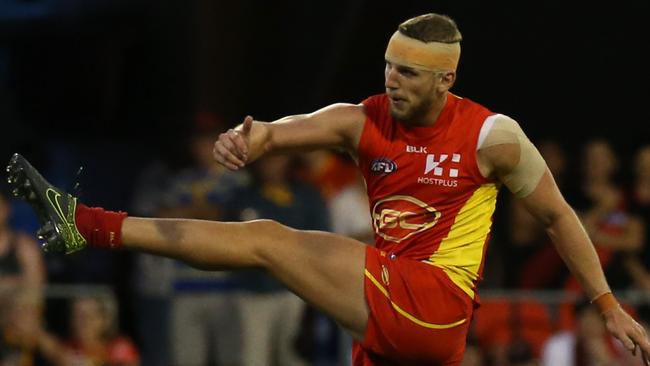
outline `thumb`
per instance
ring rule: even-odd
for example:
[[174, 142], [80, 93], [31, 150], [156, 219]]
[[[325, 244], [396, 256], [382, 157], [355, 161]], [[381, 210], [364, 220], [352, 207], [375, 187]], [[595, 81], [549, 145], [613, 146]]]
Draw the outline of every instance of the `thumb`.
[[249, 135], [253, 124], [253, 117], [249, 115], [250, 116], [246, 116], [242, 126], [242, 133], [245, 135]]

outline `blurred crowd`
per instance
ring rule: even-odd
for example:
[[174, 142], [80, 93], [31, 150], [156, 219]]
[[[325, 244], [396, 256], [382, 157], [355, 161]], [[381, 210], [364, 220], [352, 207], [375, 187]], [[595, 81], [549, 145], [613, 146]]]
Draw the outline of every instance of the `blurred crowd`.
[[[334, 322], [304, 302], [260, 269], [211, 272], [198, 270], [171, 259], [123, 251], [113, 252], [89, 249], [67, 256], [41, 252], [34, 234], [37, 224], [29, 209], [3, 192], [0, 197], [0, 365], [122, 365], [182, 366], [215, 365], [223, 366], [296, 365], [339, 366], [350, 365], [350, 340]], [[214, 119], [204, 118], [186, 140], [188, 159], [186, 165], [171, 164], [163, 158], [146, 161], [134, 178], [126, 207], [106, 207], [127, 210], [132, 216], [175, 217], [231, 221], [268, 218], [299, 229], [332, 231], [372, 244], [374, 233], [363, 181], [349, 157], [335, 151], [265, 157], [236, 173], [213, 163], [212, 144], [224, 127]], [[514, 299], [507, 296], [482, 299], [471, 328], [464, 365], [508, 366], [523, 365], [640, 365], [640, 359], [632, 359], [619, 344], [606, 336], [599, 318], [564, 265], [545, 232], [517, 201], [504, 193], [500, 199], [480, 290], [543, 290], [567, 295], [566, 301], [546, 301], [537, 297]], [[613, 291], [650, 290], [650, 145], [636, 147], [627, 160], [605, 138], [580, 141], [579, 149], [570, 151], [557, 139], [535, 141], [570, 204], [575, 208], [595, 246]], [[52, 285], [108, 285], [109, 291], [90, 294], [80, 291], [60, 300], [49, 296]], [[645, 324], [650, 321], [648, 306], [643, 301], [624, 305]], [[94, 184], [111, 191], [111, 182], [93, 175]], [[56, 184], [69, 183], [53, 173], [46, 177]], [[59, 151], [54, 156], [67, 156]]]

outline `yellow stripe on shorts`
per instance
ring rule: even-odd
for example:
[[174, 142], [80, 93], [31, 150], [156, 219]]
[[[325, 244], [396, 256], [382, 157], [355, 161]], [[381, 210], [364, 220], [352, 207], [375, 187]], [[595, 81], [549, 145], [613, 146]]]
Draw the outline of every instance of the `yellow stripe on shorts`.
[[369, 278], [376, 287], [381, 291], [384, 296], [389, 299], [393, 308], [400, 314], [414, 323], [420, 326], [431, 329], [449, 329], [460, 325], [466, 322], [468, 319], [462, 319], [453, 323], [447, 324], [436, 324], [425, 322], [419, 319], [418, 319], [401, 308], [391, 300], [386, 289], [382, 285], [366, 268], [365, 270], [365, 276]]

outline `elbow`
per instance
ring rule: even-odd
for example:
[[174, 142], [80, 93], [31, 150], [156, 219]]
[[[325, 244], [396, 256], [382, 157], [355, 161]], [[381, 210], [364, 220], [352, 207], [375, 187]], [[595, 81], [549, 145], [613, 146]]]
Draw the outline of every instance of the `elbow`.
[[542, 215], [538, 216], [540, 222], [544, 229], [548, 231], [553, 229], [558, 223], [567, 220], [577, 219], [577, 215], [571, 207], [567, 204], [558, 209], [554, 210], [550, 210], [546, 212]]

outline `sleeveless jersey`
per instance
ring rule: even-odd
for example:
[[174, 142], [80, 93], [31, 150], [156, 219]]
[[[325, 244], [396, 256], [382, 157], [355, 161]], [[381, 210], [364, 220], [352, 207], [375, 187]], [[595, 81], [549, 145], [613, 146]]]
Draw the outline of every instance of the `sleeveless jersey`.
[[495, 207], [499, 184], [482, 176], [478, 168], [476, 154], [480, 131], [484, 123], [493, 113], [481, 105], [449, 93], [445, 106], [435, 124], [429, 127], [407, 127], [393, 118], [390, 113], [390, 102], [386, 94], [371, 96], [362, 102], [365, 107], [366, 118], [358, 149], [359, 166], [366, 182], [375, 236], [376, 247], [389, 256], [400, 256], [423, 261], [441, 268], [457, 286], [474, 299], [476, 285], [480, 278]]

